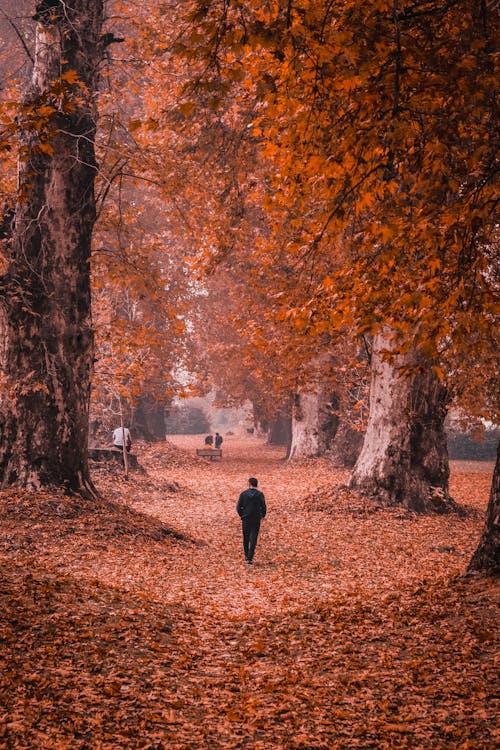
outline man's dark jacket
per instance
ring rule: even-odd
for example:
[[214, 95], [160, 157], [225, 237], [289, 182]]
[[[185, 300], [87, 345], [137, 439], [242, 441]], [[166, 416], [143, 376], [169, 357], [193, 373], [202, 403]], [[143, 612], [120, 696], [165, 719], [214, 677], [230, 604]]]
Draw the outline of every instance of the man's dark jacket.
[[251, 486], [250, 488], [241, 493], [236, 508], [237, 512], [241, 519], [258, 520], [265, 517], [266, 513], [266, 507], [264, 495], [261, 491]]

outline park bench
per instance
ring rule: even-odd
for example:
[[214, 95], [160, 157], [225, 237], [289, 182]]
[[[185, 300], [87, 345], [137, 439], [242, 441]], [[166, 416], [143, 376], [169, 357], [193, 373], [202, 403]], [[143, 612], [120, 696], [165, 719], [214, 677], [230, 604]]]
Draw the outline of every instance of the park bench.
[[[91, 460], [101, 463], [117, 462], [123, 464], [123, 452], [121, 448], [111, 447], [105, 447], [101, 448], [89, 448], [88, 455]], [[129, 468], [133, 469], [138, 467], [137, 455], [128, 453], [127, 456]]]
[[218, 458], [222, 459], [222, 449], [202, 448], [196, 450], [197, 456], [200, 456], [210, 458], [210, 460], [213, 460], [218, 457]]

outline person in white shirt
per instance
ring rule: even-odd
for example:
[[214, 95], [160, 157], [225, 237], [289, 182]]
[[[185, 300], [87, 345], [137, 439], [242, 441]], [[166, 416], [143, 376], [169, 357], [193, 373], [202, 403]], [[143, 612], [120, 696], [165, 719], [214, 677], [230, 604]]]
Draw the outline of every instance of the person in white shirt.
[[115, 447], [122, 449], [125, 441], [125, 446], [128, 453], [131, 448], [131, 437], [129, 429], [126, 427], [117, 427], [113, 432], [113, 443]]

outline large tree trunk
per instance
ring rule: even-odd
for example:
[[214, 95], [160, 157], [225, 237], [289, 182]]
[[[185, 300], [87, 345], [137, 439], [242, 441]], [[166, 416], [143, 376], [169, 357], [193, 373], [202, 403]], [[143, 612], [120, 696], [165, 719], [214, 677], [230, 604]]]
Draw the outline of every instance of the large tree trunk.
[[316, 392], [298, 392], [295, 397], [292, 409], [292, 436], [289, 454], [289, 460], [318, 456], [324, 455], [330, 448], [335, 437], [338, 425], [338, 418], [335, 407], [332, 401], [332, 394], [325, 389], [319, 387]]
[[485, 528], [479, 544], [473, 556], [469, 565], [469, 571], [482, 571], [492, 574], [500, 574], [500, 442], [497, 449], [497, 456], [487, 511]]
[[389, 351], [393, 345], [387, 336], [380, 334], [375, 337], [373, 345], [369, 420], [362, 450], [351, 475], [350, 486], [373, 498], [389, 504], [400, 504], [416, 512], [444, 511], [454, 504], [448, 494], [449, 467], [444, 422], [447, 410], [448, 399], [446, 390], [431, 367], [421, 359], [414, 350], [389, 360], [383, 356], [384, 350]]
[[144, 396], [139, 399], [137, 406], [133, 409], [130, 427], [134, 434], [134, 438], [141, 437], [147, 442], [153, 442], [164, 441], [166, 437], [165, 420], [165, 403], [158, 400], [151, 396]]
[[94, 181], [96, 173], [94, 146], [96, 123], [95, 100], [98, 67], [102, 54], [103, 0], [74, 0], [62, 3], [40, 3], [37, 7], [36, 57], [31, 81], [18, 122], [21, 133], [19, 195], [15, 216], [9, 272], [1, 281], [3, 314], [6, 336], [1, 365], [4, 382], [0, 418], [0, 483], [34, 489], [49, 485], [65, 486], [68, 490], [93, 493], [87, 461], [88, 415], [93, 348], [93, 334], [91, 318], [89, 257], [95, 214]]

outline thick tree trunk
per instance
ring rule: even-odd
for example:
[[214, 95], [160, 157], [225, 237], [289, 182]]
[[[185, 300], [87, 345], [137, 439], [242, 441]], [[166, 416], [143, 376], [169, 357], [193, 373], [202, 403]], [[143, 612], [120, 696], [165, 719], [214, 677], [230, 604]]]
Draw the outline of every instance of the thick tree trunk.
[[469, 565], [469, 571], [482, 571], [491, 574], [499, 575], [500, 571], [500, 442], [497, 449], [497, 457], [495, 466], [487, 511], [485, 528], [479, 544], [473, 556]]
[[292, 409], [292, 437], [288, 460], [290, 460], [324, 455], [330, 448], [335, 437], [339, 421], [332, 403], [332, 394], [325, 389], [319, 388], [316, 392], [298, 392], [295, 397]]
[[416, 512], [444, 511], [454, 504], [448, 494], [449, 467], [444, 422], [447, 410], [448, 399], [446, 390], [431, 367], [421, 361], [415, 351], [396, 356], [389, 362], [383, 355], [383, 351], [392, 349], [390, 339], [380, 334], [375, 337], [373, 345], [369, 420], [362, 450], [351, 475], [350, 486], [373, 498], [389, 504], [400, 504]]
[[87, 447], [90, 383], [93, 354], [93, 334], [91, 316], [89, 257], [95, 214], [94, 183], [96, 168], [94, 142], [96, 125], [95, 98], [98, 65], [102, 55], [101, 33], [103, 18], [103, 0], [74, 0], [62, 3], [40, 3], [37, 7], [36, 57], [30, 87], [24, 99], [19, 125], [21, 134], [19, 195], [15, 217], [10, 268], [2, 283], [2, 305], [6, 337], [2, 360], [4, 384], [0, 417], [0, 484], [36, 488], [49, 485], [65, 486], [68, 490], [94, 493], [88, 471]]

